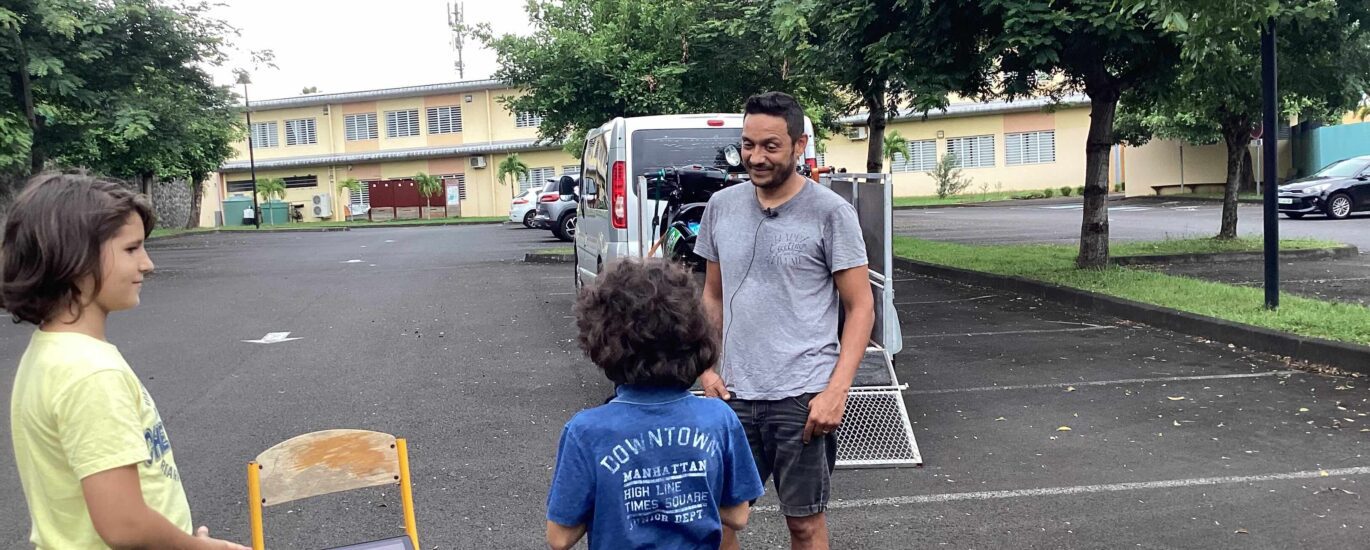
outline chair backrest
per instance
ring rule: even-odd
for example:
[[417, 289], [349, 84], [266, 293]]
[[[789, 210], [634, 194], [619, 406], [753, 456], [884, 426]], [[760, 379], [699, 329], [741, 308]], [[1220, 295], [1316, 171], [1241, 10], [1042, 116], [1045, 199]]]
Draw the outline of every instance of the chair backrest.
[[285, 441], [261, 453], [255, 460], [260, 469], [259, 476], [263, 506], [273, 506], [304, 498], [362, 488], [400, 483], [400, 468], [395, 436], [388, 434], [366, 430], [336, 429], [304, 434]]

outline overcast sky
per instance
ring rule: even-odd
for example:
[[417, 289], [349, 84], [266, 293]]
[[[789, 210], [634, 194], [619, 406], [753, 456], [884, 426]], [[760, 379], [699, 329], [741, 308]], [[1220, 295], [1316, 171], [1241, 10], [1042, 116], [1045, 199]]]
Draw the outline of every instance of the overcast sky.
[[[247, 50], [273, 49], [278, 69], [256, 70], [249, 93], [254, 100], [297, 96], [305, 86], [317, 86], [320, 92], [330, 93], [487, 78], [495, 71], [495, 55], [468, 38], [464, 51], [465, 78], [459, 78], [454, 68], [456, 55], [452, 48], [445, 13], [448, 0], [332, 0], [324, 3], [313, 0], [228, 0], [215, 13], [241, 31], [231, 62], [213, 71], [220, 84], [232, 84], [232, 67], [248, 67]], [[490, 22], [496, 34], [530, 34], [521, 0], [465, 0], [465, 15], [468, 23]]]

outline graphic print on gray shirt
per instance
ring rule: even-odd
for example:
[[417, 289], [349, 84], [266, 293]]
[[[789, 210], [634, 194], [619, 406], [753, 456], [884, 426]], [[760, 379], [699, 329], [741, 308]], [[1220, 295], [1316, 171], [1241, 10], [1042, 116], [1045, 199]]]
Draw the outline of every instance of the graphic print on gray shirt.
[[831, 190], [807, 179], [803, 189], [786, 203], [774, 209], [776, 217], [766, 217], [751, 183], [735, 185], [716, 193], [709, 202], [700, 227], [695, 252], [709, 261], [719, 262], [723, 285], [724, 347], [719, 371], [730, 393], [739, 399], [774, 400], [825, 390], [839, 356], [838, 322], [840, 302], [832, 273], [869, 263], [855, 208]]

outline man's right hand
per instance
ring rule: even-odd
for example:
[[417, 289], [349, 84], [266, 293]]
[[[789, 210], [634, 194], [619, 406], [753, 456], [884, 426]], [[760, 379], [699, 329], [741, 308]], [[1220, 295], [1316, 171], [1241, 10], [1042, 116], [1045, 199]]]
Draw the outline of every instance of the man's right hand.
[[731, 394], [729, 393], [723, 380], [713, 368], [707, 370], [700, 376], [699, 381], [704, 390], [705, 396], [727, 400], [731, 399]]
[[251, 550], [250, 548], [231, 542], [218, 539], [210, 538], [208, 527], [202, 526], [196, 530], [194, 537], [206, 548], [210, 548], [226, 550]]

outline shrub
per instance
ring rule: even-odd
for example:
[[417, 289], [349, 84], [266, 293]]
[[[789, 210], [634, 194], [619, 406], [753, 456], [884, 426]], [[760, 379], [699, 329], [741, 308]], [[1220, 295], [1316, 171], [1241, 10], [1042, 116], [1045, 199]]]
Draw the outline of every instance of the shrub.
[[972, 184], [972, 180], [964, 176], [959, 168], [954, 154], [948, 153], [935, 165], [932, 175], [936, 185], [936, 193], [939, 198], [945, 199], [946, 197], [959, 194]]
[[1071, 196], [1074, 189], [1068, 186], [1063, 186], [1059, 188], [1061, 196], [1066, 197]]
[[1055, 192], [1055, 190], [1051, 188], [1045, 188], [1042, 193], [1045, 198], [1050, 198], [1054, 196]]
[[1078, 186], [1076, 189], [1076, 194], [1082, 197], [1085, 193], [1085, 187], [1083, 186]]

